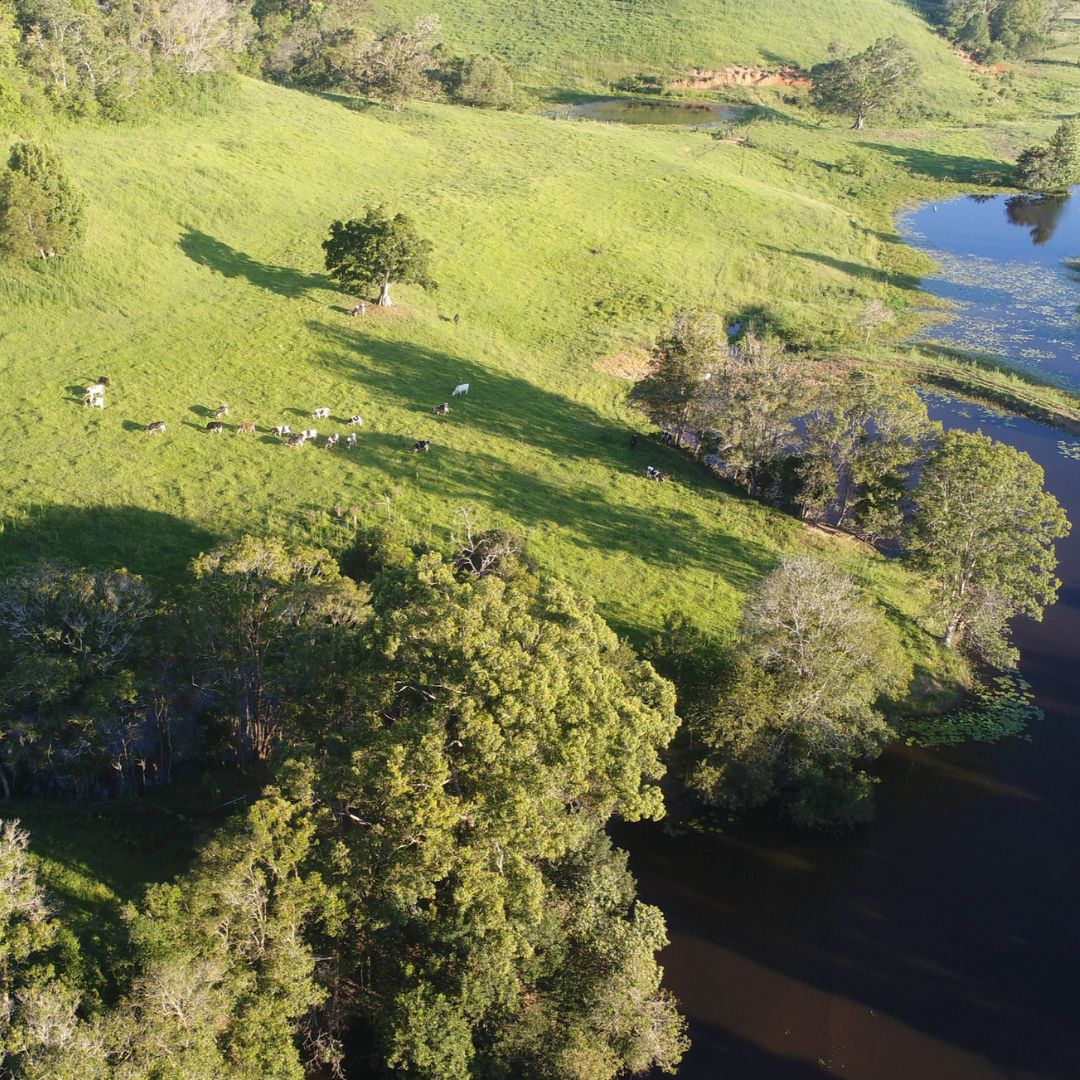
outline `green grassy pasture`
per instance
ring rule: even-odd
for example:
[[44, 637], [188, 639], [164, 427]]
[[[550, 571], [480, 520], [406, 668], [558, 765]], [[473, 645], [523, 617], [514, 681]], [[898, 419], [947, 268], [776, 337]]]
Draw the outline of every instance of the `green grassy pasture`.
[[910, 8], [893, 0], [719, 0], [589, 0], [555, 0], [526, 4], [510, 0], [376, 0], [370, 22], [379, 26], [433, 12], [440, 15], [448, 50], [459, 53], [486, 51], [507, 59], [527, 85], [546, 93], [569, 86], [600, 86], [631, 71], [679, 72], [693, 66], [714, 70], [738, 64], [772, 69], [789, 65], [807, 68], [826, 58], [829, 44], [837, 40], [854, 49], [862, 49], [879, 37], [896, 34], [909, 43], [924, 69], [930, 98], [935, 107], [957, 112], [973, 105], [978, 87], [967, 66]]
[[[696, 466], [656, 445], [630, 452], [626, 382], [601, 370], [603, 358], [640, 349], [685, 304], [707, 303], [735, 313], [767, 301], [778, 320], [835, 339], [870, 294], [907, 304], [913, 282], [880, 269], [895, 250], [885, 213], [855, 216], [863, 196], [825, 160], [847, 152], [846, 134], [811, 133], [803, 122], [782, 117], [755, 125], [755, 150], [720, 143], [704, 134], [581, 123], [419, 104], [399, 114], [241, 80], [229, 107], [216, 115], [140, 128], [70, 127], [53, 134], [90, 199], [87, 251], [67, 264], [0, 269], [0, 300], [7, 312], [0, 341], [9, 397], [0, 422], [3, 449], [1, 563], [51, 553], [98, 566], [122, 564], [167, 585], [198, 550], [239, 531], [319, 527], [327, 520], [396, 521], [432, 542], [447, 545], [465, 507], [475, 507], [481, 524], [521, 527], [542, 564], [593, 595], [613, 625], [639, 639], [676, 608], [717, 630], [731, 625], [744, 594], [785, 550], [833, 544], [780, 515], [731, 494]], [[382, 199], [413, 214], [437, 250], [438, 292], [400, 289], [401, 307], [356, 320], [322, 273], [320, 243], [330, 220]], [[277, 423], [341, 431], [354, 411], [366, 417], [357, 450], [287, 449], [266, 432]], [[865, 553], [843, 555], [908, 617], [920, 604], [901, 571]], [[230, 424], [255, 420], [259, 434], [208, 436], [200, 429], [220, 401], [231, 405]], [[102, 373], [113, 381], [104, 413], [83, 407], [78, 390]], [[444, 419], [431, 413], [459, 381], [473, 386]], [[643, 478], [647, 462], [671, 472], [677, 483], [656, 486]], [[162, 418], [170, 428], [165, 437], [146, 436], [141, 426]], [[430, 455], [408, 453], [417, 438], [433, 439]], [[308, 419], [319, 405], [332, 409], [330, 425]], [[979, 161], [979, 139], [966, 135], [963, 146]], [[892, 148], [877, 153], [888, 181]], [[928, 661], [934, 646], [915, 633]]]

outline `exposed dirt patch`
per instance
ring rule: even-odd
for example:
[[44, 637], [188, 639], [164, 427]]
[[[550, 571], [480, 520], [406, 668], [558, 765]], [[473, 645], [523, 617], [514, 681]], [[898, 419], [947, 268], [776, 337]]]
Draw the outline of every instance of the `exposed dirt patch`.
[[631, 381], [636, 381], [644, 377], [650, 369], [650, 358], [644, 350], [624, 350], [600, 359], [597, 363], [597, 369], [606, 374]]
[[712, 70], [697, 68], [692, 69], [685, 78], [667, 84], [667, 89], [714, 89], [726, 86], [773, 87], [780, 86], [798, 88], [807, 88], [811, 86], [811, 81], [807, 75], [795, 68], [783, 68], [775, 70], [748, 67], [735, 66], [724, 69]]

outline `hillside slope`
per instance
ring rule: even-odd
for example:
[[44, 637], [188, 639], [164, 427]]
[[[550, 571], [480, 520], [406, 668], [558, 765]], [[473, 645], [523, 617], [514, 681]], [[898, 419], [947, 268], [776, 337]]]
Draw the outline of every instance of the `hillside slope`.
[[[733, 314], [766, 298], [782, 319], [837, 333], [866, 297], [887, 290], [873, 267], [889, 243], [854, 219], [827, 169], [791, 173], [778, 158], [804, 129], [782, 121], [762, 129], [758, 151], [716, 143], [706, 135], [549, 121], [542, 118], [416, 104], [399, 114], [239, 80], [229, 107], [216, 115], [141, 128], [68, 127], [54, 137], [90, 198], [88, 250], [68, 264], [0, 270], [0, 300], [6, 311], [0, 346], [9, 395], [0, 423], [5, 456], [0, 560], [49, 553], [171, 578], [200, 547], [241, 530], [319, 525], [340, 515], [370, 523], [392, 518], [440, 544], [448, 543], [464, 506], [475, 507], [482, 525], [508, 524], [526, 531], [541, 563], [593, 594], [615, 625], [640, 635], [677, 608], [714, 627], [730, 625], [743, 593], [786, 548], [822, 543], [788, 519], [726, 493], [700, 470], [657, 446], [630, 452], [624, 382], [602, 371], [604, 358], [650, 339], [686, 304], [709, 303]], [[355, 321], [319, 269], [327, 222], [380, 200], [411, 213], [435, 245], [438, 293], [401, 290], [402, 308]], [[287, 450], [266, 433], [271, 424], [306, 426], [312, 408], [326, 405], [337, 418], [326, 433], [355, 411], [367, 418], [357, 451]], [[918, 604], [899, 569], [860, 555], [857, 566], [910, 613]], [[257, 420], [260, 436], [203, 435], [208, 410], [225, 401], [232, 421]], [[76, 391], [103, 373], [114, 383], [104, 414], [82, 407]], [[473, 391], [438, 421], [430, 412], [463, 380]], [[673, 472], [679, 483], [659, 486], [643, 479], [647, 462]], [[162, 418], [170, 427], [164, 439], [146, 436], [140, 426]], [[845, 148], [815, 135], [816, 150], [839, 155]], [[416, 438], [433, 439], [430, 455], [408, 453]]]
[[606, 82], [628, 72], [656, 70], [666, 74], [695, 66], [710, 70], [740, 65], [774, 68], [791, 65], [807, 68], [826, 58], [828, 47], [834, 40], [859, 50], [881, 36], [897, 34], [911, 46], [923, 67], [927, 99], [936, 109], [960, 111], [974, 104], [978, 88], [968, 66], [908, 6], [893, 0], [524, 0], [375, 0], [372, 22], [380, 25], [433, 12], [440, 15], [449, 52], [489, 51], [509, 61], [528, 85], [550, 90], [567, 86]]

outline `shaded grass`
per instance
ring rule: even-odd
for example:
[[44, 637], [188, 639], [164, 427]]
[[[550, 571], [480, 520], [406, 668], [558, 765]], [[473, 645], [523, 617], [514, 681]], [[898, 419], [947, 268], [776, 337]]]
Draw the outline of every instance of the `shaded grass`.
[[[627, 436], [641, 421], [625, 404], [626, 384], [597, 369], [603, 356], [650, 341], [682, 306], [702, 303], [735, 313], [768, 299], [768, 318], [819, 344], [842, 339], [866, 298], [881, 294], [902, 307], [908, 281], [879, 270], [891, 229], [883, 199], [909, 181], [881, 156], [879, 174], [855, 188], [830, 166], [851, 147], [847, 133], [815, 130], [783, 113], [755, 126], [754, 150], [721, 144], [703, 133], [644, 130], [423, 105], [393, 115], [239, 79], [231, 106], [216, 116], [142, 128], [63, 128], [54, 135], [91, 199], [86, 253], [60, 266], [0, 268], [0, 292], [9, 312], [0, 342], [11, 394], [0, 424], [5, 454], [0, 562], [53, 553], [96, 565], [127, 564], [168, 587], [194, 553], [236, 532], [314, 528], [340, 520], [370, 524], [390, 517], [438, 547], [449, 544], [463, 505], [475, 507], [484, 525], [523, 528], [540, 563], [594, 596], [606, 618], [639, 641], [677, 608], [714, 630], [732, 624], [745, 593], [784, 551], [819, 543], [794, 522], [727, 492], [697, 467], [655, 443], [631, 452]], [[440, 290], [430, 295], [403, 288], [404, 307], [355, 320], [322, 274], [319, 245], [329, 221], [380, 199], [410, 212], [435, 244]], [[324, 435], [356, 411], [366, 416], [357, 451], [287, 450], [266, 433], [274, 423], [308, 426], [311, 409], [326, 405], [334, 416]], [[113, 382], [104, 413], [78, 405], [77, 389], [103, 373]], [[232, 408], [225, 435], [204, 435], [206, 416], [221, 401]], [[459, 381], [474, 386], [445, 419], [430, 414]], [[678, 483], [658, 486], [643, 478], [646, 463], [663, 467]], [[245, 419], [257, 422], [258, 436], [236, 436], [230, 428]], [[141, 426], [162, 418], [168, 435], [148, 438]], [[433, 439], [428, 456], [407, 452], [417, 438]]]

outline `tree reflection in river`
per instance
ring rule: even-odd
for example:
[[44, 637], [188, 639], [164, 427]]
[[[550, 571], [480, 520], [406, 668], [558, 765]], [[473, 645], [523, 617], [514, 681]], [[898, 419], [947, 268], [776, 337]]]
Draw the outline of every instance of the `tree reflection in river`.
[[1016, 195], [1006, 200], [1005, 205], [1007, 220], [1011, 224], [1029, 228], [1032, 241], [1037, 247], [1046, 244], [1052, 237], [1059, 223], [1063, 211], [1068, 202], [1069, 196], [1049, 195]]

